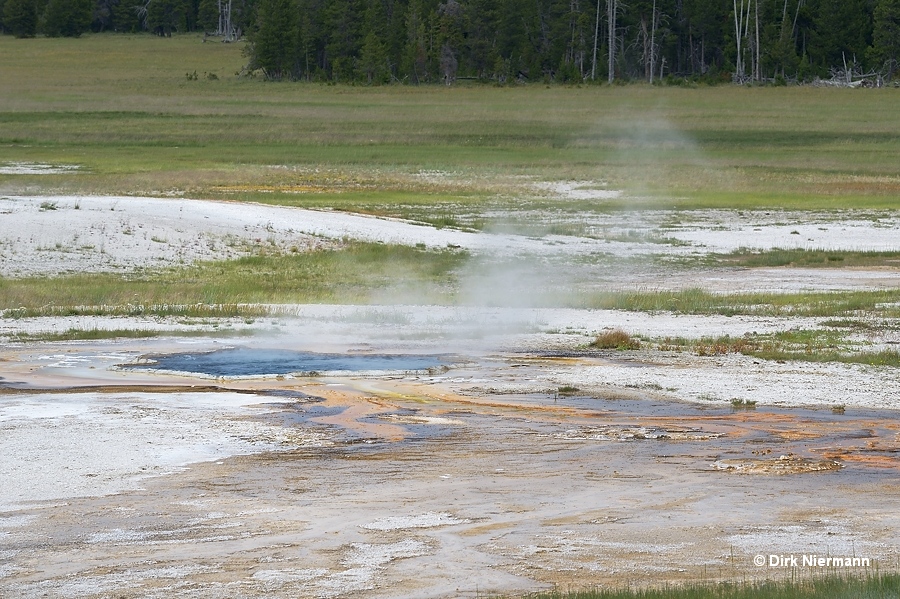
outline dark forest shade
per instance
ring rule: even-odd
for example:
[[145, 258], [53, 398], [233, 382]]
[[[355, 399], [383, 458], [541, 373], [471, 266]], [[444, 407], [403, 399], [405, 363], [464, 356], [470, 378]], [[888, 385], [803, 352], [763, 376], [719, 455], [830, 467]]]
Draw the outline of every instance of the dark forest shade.
[[[249, 28], [254, 66], [279, 78], [371, 83], [391, 80], [410, 83], [451, 82], [459, 77], [501, 82], [513, 80], [576, 82], [607, 79], [610, 41], [614, 44], [613, 78], [655, 80], [673, 75], [715, 82], [731, 81], [739, 61], [750, 79], [828, 76], [831, 68], [851, 65], [891, 73], [892, 45], [900, 45], [900, 30], [882, 25], [883, 36], [875, 38], [876, 12], [888, 24], [888, 7], [898, 0], [641, 0], [613, 3], [617, 10], [613, 35], [609, 34], [609, 0], [258, 0], [260, 15], [292, 5], [300, 24], [286, 18], [276, 35], [281, 41], [281, 53], [272, 57], [272, 25]], [[738, 62], [735, 23], [735, 12], [742, 16], [741, 58]]]
[[[831, 69], [854, 65], [858, 70], [893, 75], [900, 52], [900, 0], [587, 0], [65, 0], [0, 0], [3, 31], [23, 38], [39, 34], [76, 36], [85, 30], [85, 4], [91, 4], [90, 28], [95, 31], [148, 31], [163, 36], [192, 31], [215, 32], [224, 9], [230, 8], [230, 23], [250, 39], [248, 68], [261, 71], [268, 79], [364, 83], [451, 83], [461, 77], [501, 83], [518, 80], [570, 83], [607, 80], [611, 55], [613, 67], [612, 79], [657, 80], [672, 77], [714, 82], [732, 82], [735, 73], [743, 73], [747, 80], [805, 79], [830, 76]], [[613, 33], [609, 28], [610, 8], [617, 9]]]
[[37, 3], [33, 0], [5, 0], [2, 13], [3, 23], [4, 30], [20, 38], [34, 37], [37, 30]]
[[94, 4], [93, 0], [49, 0], [44, 11], [43, 22], [43, 30], [46, 35], [54, 37], [77, 37], [90, 29], [93, 14]]

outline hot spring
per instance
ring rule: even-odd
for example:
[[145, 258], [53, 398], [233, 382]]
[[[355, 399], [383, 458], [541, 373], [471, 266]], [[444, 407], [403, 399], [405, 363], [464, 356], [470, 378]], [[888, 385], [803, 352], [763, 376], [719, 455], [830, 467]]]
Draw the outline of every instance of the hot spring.
[[309, 375], [333, 372], [399, 372], [424, 371], [445, 366], [449, 360], [447, 355], [369, 354], [332, 354], [273, 349], [234, 348], [200, 353], [183, 353], [145, 356], [140, 363], [124, 365], [129, 369], [152, 370], [182, 372], [221, 377], [267, 376], [276, 375]]

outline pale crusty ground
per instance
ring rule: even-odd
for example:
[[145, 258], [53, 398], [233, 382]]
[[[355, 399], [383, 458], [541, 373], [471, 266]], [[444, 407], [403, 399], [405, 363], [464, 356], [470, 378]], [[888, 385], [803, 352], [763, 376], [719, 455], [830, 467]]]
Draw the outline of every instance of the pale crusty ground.
[[[53, 343], [4, 343], [0, 348], [0, 384], [55, 388], [0, 395], [0, 597], [457, 597], [545, 588], [792, 576], [792, 570], [753, 566], [755, 554], [858, 555], [889, 569], [897, 563], [900, 538], [895, 369], [853, 365], [762, 362], [745, 356], [711, 357], [646, 351], [551, 357], [546, 352], [573, 349], [609, 327], [652, 336], [697, 337], [815, 327], [820, 319], [652, 315], [602, 311], [393, 306], [293, 306], [265, 319], [208, 321], [137, 317], [0, 319], [0, 337], [84, 328], [227, 331], [215, 338]], [[829, 214], [793, 225], [793, 215], [710, 212], [662, 233], [695, 245], [464, 233], [360, 216], [239, 204], [146, 198], [2, 198], [0, 202], [0, 275], [123, 269], [238, 256], [262, 242], [288, 251], [353, 239], [461, 247], [490, 255], [571, 255], [722, 251], [734, 247], [807, 247], [897, 250], [896, 221]], [[444, 373], [399, 377], [292, 378], [233, 381], [131, 372], [114, 367], [146, 353], [218, 349], [237, 345], [335, 351], [453, 353], [453, 366]], [[765, 270], [620, 277], [621, 287], [668, 288], [699, 286], [715, 290], [897, 287], [894, 270]], [[743, 475], [715, 464], [779, 465], [798, 462], [795, 455], [819, 464], [841, 463], [837, 469], [783, 475]], [[319, 403], [262, 393], [271, 387], [323, 398]], [[729, 413], [732, 397], [758, 402], [757, 411]], [[893, 347], [897, 332], [887, 331], [872, 339], [876, 347]], [[558, 390], [575, 386], [587, 399], [566, 399]], [[592, 224], [605, 231], [636, 225], [611, 221]], [[227, 386], [224, 392], [191, 391], [191, 385]], [[661, 222], [653, 214], [639, 224], [646, 232]], [[181, 389], [153, 394], [155, 385], [181, 385]], [[96, 386], [85, 393], [66, 392], [72, 386]], [[831, 415], [834, 405], [844, 405], [847, 415]], [[251, 338], [226, 335], [253, 328]]]
[[[708, 211], [681, 212], [668, 210], [578, 216], [586, 236], [566, 235], [531, 236], [524, 228], [522, 233], [475, 233], [430, 227], [398, 220], [343, 213], [244, 203], [169, 198], [81, 196], [0, 196], [0, 276], [52, 275], [88, 271], [124, 271], [238, 257], [265, 248], [286, 252], [300, 251], [329, 246], [346, 239], [425, 246], [434, 248], [459, 247], [492, 258], [525, 260], [533, 264], [524, 274], [535, 279], [535, 284], [549, 283], [539, 275], [545, 260], [558, 261], [554, 269], [566, 268], [570, 257], [700, 256], [710, 252], [727, 252], [741, 248], [759, 249], [788, 248], [848, 250], [896, 250], [900, 221], [894, 217], [853, 212], [817, 213]], [[627, 269], [603, 276], [602, 284], [613, 288], [672, 289], [702, 287], [725, 292], [752, 290], [791, 291], [810, 289], [900, 288], [900, 278], [894, 269], [727, 269], [682, 271]], [[580, 198], [583, 193], [611, 195], [606, 191], [581, 192], [576, 185], [553, 188], [563, 197]], [[562, 217], [535, 213], [518, 216], [532, 222], [557, 222]]]
[[[808, 370], [795, 366], [636, 353], [570, 358], [492, 351], [473, 343], [465, 360], [444, 373], [401, 377], [290, 378], [215, 382], [236, 389], [291, 389], [326, 399], [317, 405], [265, 394], [125, 391], [0, 395], [0, 453], [17, 459], [5, 461], [0, 516], [0, 592], [19, 597], [162, 597], [177, 594], [205, 597], [459, 597], [535, 589], [722, 578], [789, 577], [790, 570], [753, 566], [755, 554], [863, 555], [888, 568], [899, 558], [900, 525], [895, 458], [862, 471], [851, 461], [838, 470], [779, 476], [734, 474], [716, 467], [720, 459], [771, 460], [800, 451], [815, 457], [835, 442], [867, 447], [856, 431], [879, 430], [869, 441], [889, 452], [898, 440], [893, 418], [866, 413], [865, 406], [895, 403], [890, 371], [837, 366]], [[3, 351], [8, 381], [29, 380], [37, 384], [201, 385], [210, 381], [108, 369], [143, 352], [201, 350], [231, 345], [315, 347], [314, 340], [295, 335], [307, 325], [285, 320], [289, 333], [265, 340], [165, 340], [115, 343], [53, 343]], [[845, 420], [803, 411], [728, 413], [727, 398], [699, 400], [714, 411], [682, 419], [677, 403], [720, 382], [769, 403], [847, 400]], [[533, 349], [559, 344], [558, 334], [516, 333], [505, 341], [530, 341]], [[592, 400], [569, 402], [555, 393], [562, 385], [579, 385]], [[645, 402], [653, 408], [632, 416], [619, 411], [622, 400]], [[371, 340], [342, 349], [381, 351]], [[404, 343], [395, 335], [385, 346], [397, 352]]]

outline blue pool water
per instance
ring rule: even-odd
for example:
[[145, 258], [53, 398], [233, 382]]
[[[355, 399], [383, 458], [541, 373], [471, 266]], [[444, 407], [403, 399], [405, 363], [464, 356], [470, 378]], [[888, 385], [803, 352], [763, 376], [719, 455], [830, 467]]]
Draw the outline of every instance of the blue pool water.
[[282, 350], [237, 348], [203, 353], [185, 353], [149, 356], [149, 362], [128, 366], [137, 369], [153, 369], [203, 374], [215, 376], [256, 376], [335, 371], [413, 371], [439, 367], [447, 362], [447, 356], [428, 355], [331, 354]]

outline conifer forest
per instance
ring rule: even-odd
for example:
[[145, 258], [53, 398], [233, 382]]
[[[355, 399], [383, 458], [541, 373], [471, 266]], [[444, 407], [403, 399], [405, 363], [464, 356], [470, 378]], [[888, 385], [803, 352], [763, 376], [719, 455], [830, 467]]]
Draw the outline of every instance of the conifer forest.
[[874, 77], [878, 82], [891, 80], [900, 52], [900, 0], [541, 0], [0, 0], [0, 31], [25, 39], [36, 35], [76, 37], [89, 32], [145, 32], [163, 37], [190, 32], [203, 32], [215, 40], [247, 42], [247, 70], [269, 79], [372, 84], [452, 83], [463, 78], [501, 83], [526, 82], [564, 83], [605, 81], [781, 83], [822, 79]]

